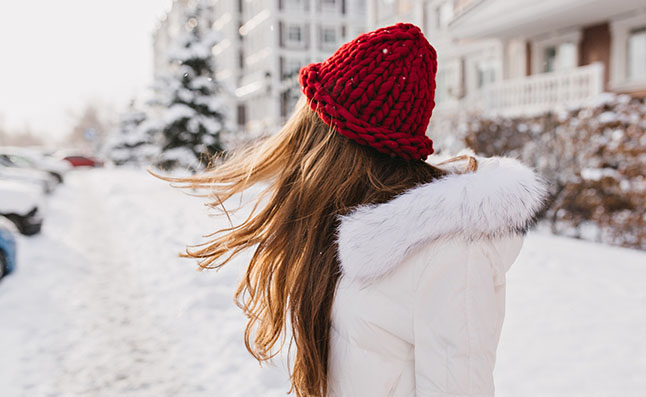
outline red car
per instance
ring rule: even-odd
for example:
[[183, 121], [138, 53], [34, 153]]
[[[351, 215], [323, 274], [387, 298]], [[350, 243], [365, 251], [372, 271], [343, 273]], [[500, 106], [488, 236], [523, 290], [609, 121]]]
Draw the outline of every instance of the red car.
[[74, 167], [103, 167], [104, 163], [98, 159], [90, 157], [77, 155], [67, 156], [62, 159], [67, 161]]

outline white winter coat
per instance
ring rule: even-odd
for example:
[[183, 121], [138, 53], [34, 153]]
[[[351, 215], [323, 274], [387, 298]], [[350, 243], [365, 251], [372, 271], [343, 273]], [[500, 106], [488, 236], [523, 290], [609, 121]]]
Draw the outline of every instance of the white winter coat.
[[494, 396], [493, 372], [496, 352], [504, 314], [505, 273], [519, 253], [524, 233], [543, 204], [545, 193], [544, 183], [528, 168], [511, 158], [479, 158], [479, 169], [475, 173], [455, 174], [412, 189], [384, 204], [362, 207], [342, 218], [338, 233], [339, 257], [343, 274], [338, 286], [333, 307], [330, 342], [328, 381], [329, 395], [333, 397], [426, 396]]

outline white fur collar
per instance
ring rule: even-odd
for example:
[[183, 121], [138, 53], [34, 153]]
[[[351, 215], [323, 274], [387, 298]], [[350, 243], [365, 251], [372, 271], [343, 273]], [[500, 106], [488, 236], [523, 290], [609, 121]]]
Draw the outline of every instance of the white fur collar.
[[536, 214], [542, 209], [547, 192], [544, 181], [529, 168], [513, 158], [494, 157], [490, 158], [478, 158], [478, 171], [470, 173], [458, 174], [453, 173], [441, 179], [409, 190], [386, 203], [361, 206], [341, 218], [338, 234], [338, 253], [343, 275], [354, 280], [367, 281], [377, 278], [389, 272], [401, 262], [413, 248], [421, 244], [442, 238], [478, 239], [516, 233], [524, 233], [533, 222]]

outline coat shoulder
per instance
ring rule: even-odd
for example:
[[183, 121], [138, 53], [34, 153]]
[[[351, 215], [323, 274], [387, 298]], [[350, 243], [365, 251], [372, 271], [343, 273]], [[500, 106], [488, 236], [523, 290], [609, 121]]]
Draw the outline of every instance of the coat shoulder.
[[376, 205], [360, 206], [341, 218], [337, 235], [339, 261], [344, 276], [358, 281], [370, 281], [390, 272], [410, 254], [425, 244], [442, 239], [457, 239], [466, 241], [495, 240], [508, 236], [521, 235], [532, 225], [538, 212], [543, 208], [547, 194], [546, 183], [539, 175], [516, 159], [505, 157], [478, 158], [478, 171], [465, 173], [450, 173], [446, 176], [430, 183], [421, 185], [407, 191], [388, 202]]

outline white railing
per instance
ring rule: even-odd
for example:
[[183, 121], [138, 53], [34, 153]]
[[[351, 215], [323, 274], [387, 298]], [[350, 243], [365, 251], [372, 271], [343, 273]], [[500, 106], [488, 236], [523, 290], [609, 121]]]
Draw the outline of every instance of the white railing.
[[570, 70], [539, 74], [511, 80], [507, 80], [486, 86], [466, 98], [458, 106], [463, 110], [479, 111], [488, 114], [507, 116], [531, 115], [547, 111], [585, 105], [603, 92], [604, 78], [604, 69], [602, 63], [595, 63]]

